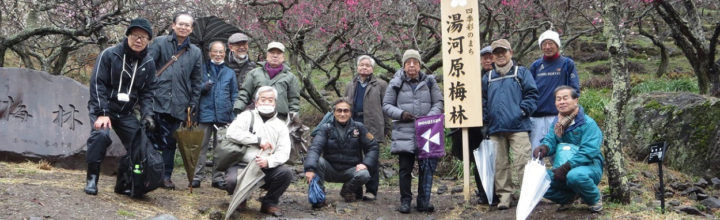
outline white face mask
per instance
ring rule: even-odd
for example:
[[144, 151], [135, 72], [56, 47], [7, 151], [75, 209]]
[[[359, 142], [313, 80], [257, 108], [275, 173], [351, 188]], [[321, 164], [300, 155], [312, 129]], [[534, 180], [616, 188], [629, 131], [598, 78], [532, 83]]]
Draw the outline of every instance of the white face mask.
[[265, 114], [269, 114], [274, 112], [275, 110], [275, 106], [263, 105], [259, 105], [261, 106], [256, 106], [256, 108], [260, 113]]
[[217, 65], [220, 65], [224, 63], [224, 60], [218, 61], [220, 62], [211, 59], [211, 62]]
[[243, 54], [241, 55], [237, 55], [237, 58], [241, 59], [245, 59], [247, 56], [247, 54]]

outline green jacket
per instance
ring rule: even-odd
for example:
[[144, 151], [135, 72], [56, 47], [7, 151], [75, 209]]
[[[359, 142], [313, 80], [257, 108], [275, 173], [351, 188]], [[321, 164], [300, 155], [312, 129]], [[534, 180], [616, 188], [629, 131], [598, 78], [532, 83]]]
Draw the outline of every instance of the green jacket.
[[239, 92], [238, 97], [234, 104], [234, 111], [237, 113], [244, 111], [247, 106], [254, 102], [255, 91], [262, 86], [272, 86], [277, 90], [278, 94], [276, 102], [276, 112], [283, 114], [287, 114], [291, 112], [295, 113], [299, 112], [300, 106], [300, 94], [299, 96], [300, 86], [299, 81], [295, 75], [289, 71], [290, 69], [288, 66], [284, 65], [284, 69], [273, 78], [271, 80], [264, 67], [266, 62], [259, 62], [258, 67], [248, 72], [246, 77]]

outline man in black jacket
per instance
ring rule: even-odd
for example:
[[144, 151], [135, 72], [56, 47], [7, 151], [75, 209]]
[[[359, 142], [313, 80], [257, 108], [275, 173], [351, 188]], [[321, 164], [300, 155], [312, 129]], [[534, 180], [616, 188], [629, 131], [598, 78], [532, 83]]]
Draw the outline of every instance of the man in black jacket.
[[148, 129], [154, 129], [154, 124], [152, 106], [153, 91], [156, 87], [155, 76], [156, 71], [153, 59], [147, 55], [147, 45], [152, 36], [151, 24], [145, 19], [139, 18], [131, 21], [125, 33], [127, 37], [123, 42], [113, 47], [105, 49], [97, 58], [91, 77], [89, 90], [90, 96], [88, 107], [90, 119], [94, 124], [87, 142], [86, 160], [88, 164], [87, 175], [87, 182], [84, 190], [86, 194], [97, 195], [97, 185], [100, 169], [100, 165], [105, 156], [107, 148], [111, 143], [109, 129], [112, 128], [120, 138], [127, 151], [130, 152], [132, 142], [141, 124], [132, 111], [138, 103], [142, 111], [142, 120]]
[[[368, 168], [376, 166], [378, 159], [378, 145], [371, 133], [369, 133], [362, 123], [351, 120], [351, 103], [345, 99], [340, 99], [334, 103], [333, 107], [334, 111], [334, 122], [323, 124], [314, 138], [306, 159], [304, 165], [306, 179], [309, 183], [316, 175], [320, 178], [319, 184], [324, 190], [323, 181], [338, 182], [344, 183], [340, 193], [347, 203], [359, 198], [363, 195], [356, 192], [362, 192], [361, 187], [370, 180], [370, 176]], [[321, 204], [313, 206], [316, 208], [323, 205]]]

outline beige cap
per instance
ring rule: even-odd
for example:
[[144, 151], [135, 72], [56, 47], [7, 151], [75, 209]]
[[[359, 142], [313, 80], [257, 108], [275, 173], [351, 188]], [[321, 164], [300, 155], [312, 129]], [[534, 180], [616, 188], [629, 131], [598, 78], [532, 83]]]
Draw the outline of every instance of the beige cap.
[[267, 50], [268, 52], [272, 49], [278, 49], [283, 52], [285, 52], [285, 47], [282, 43], [273, 41], [275, 42], [269, 42], [266, 52]]
[[493, 51], [498, 48], [503, 48], [508, 50], [512, 50], [511, 47], [510, 43], [508, 40], [504, 39], [498, 39], [500, 40], [493, 41], [491, 45]]
[[421, 56], [420, 55], [419, 51], [411, 49], [409, 49], [405, 51], [402, 58], [403, 66], [407, 60], [413, 58], [417, 60], [422, 64]]

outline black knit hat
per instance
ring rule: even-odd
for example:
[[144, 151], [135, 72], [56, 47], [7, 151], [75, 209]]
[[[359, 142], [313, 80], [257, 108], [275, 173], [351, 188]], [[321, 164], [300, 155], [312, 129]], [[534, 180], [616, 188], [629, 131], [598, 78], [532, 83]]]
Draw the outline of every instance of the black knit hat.
[[153, 36], [152, 27], [149, 21], [143, 18], [136, 18], [131, 21], [130, 24], [126, 30], [126, 31], [125, 35], [128, 36], [133, 28], [140, 28], [147, 32], [148, 34], [149, 39], [147, 40], [151, 40]]

